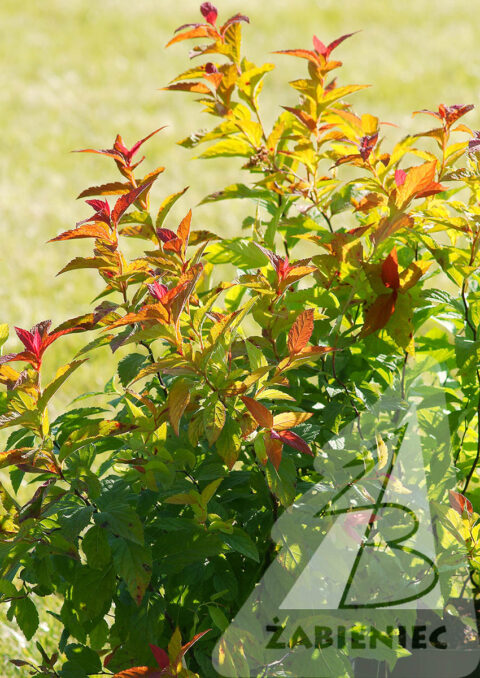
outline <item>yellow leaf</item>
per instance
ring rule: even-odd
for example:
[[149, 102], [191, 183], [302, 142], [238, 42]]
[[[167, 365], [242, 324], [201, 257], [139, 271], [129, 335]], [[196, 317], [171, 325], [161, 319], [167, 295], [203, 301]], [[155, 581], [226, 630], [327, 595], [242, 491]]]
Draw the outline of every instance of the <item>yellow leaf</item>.
[[275, 416], [273, 420], [273, 428], [277, 431], [290, 429], [308, 420], [312, 415], [312, 413], [300, 412], [286, 412]]
[[384, 469], [388, 462], [388, 449], [385, 443], [379, 434], [377, 434], [376, 437], [377, 450], [378, 464], [378, 470]]
[[170, 389], [167, 400], [170, 422], [177, 436], [179, 435], [179, 426], [181, 418], [190, 400], [190, 390], [191, 386], [183, 380], [177, 380]]

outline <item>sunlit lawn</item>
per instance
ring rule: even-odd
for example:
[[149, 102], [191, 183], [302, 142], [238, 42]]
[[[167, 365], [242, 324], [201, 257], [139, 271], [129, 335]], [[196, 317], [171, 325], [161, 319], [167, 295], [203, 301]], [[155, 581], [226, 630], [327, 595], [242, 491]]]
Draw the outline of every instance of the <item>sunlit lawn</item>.
[[[100, 157], [71, 154], [72, 149], [109, 146], [118, 132], [130, 143], [162, 125], [169, 126], [148, 144], [145, 168], [162, 164], [168, 167], [152, 194], [153, 207], [167, 194], [189, 185], [190, 189], [173, 214], [178, 217], [207, 194], [241, 178], [240, 164], [191, 160], [192, 154], [174, 143], [196, 129], [210, 124], [208, 117], [201, 115], [191, 95], [159, 91], [176, 73], [188, 67], [187, 45], [182, 44], [163, 49], [174, 28], [185, 22], [197, 20], [199, 1], [187, 0], [175, 4], [164, 0], [49, 0], [21, 3], [16, 0], [2, 0], [0, 7], [1, 40], [0, 101], [1, 150], [0, 154], [1, 322], [28, 327], [42, 319], [52, 318], [55, 324], [88, 311], [90, 300], [101, 290], [93, 272], [84, 271], [54, 276], [73, 255], [89, 253], [90, 243], [45, 245], [47, 240], [90, 213], [75, 197], [84, 187], [116, 178], [109, 161]], [[309, 47], [313, 31], [325, 42], [347, 32], [362, 29], [336, 52], [345, 64], [339, 76], [343, 83], [369, 83], [374, 86], [356, 95], [355, 109], [371, 112], [408, 130], [412, 129], [411, 110], [437, 107], [439, 103], [476, 103], [479, 96], [480, 55], [476, 0], [294, 0], [278, 0], [268, 3], [224, 0], [218, 3], [223, 16], [241, 11], [251, 17], [252, 25], [245, 30], [245, 50], [253, 61], [271, 60], [279, 65], [264, 93], [266, 121], [271, 120], [283, 104], [294, 105], [295, 93], [284, 85], [291, 79], [303, 76], [306, 63], [269, 53], [287, 47]], [[83, 367], [57, 400], [57, 407], [85, 390], [95, 390], [110, 377], [116, 360], [106, 349]], [[210, 229], [222, 235], [238, 233], [243, 209], [236, 204], [221, 203], [195, 209], [196, 227]], [[49, 370], [72, 357], [81, 340], [73, 335], [58, 343], [46, 366]], [[4, 629], [0, 642], [0, 652], [19, 657], [30, 651], [32, 642], [24, 647], [15, 631]], [[19, 675], [17, 670], [0, 661], [0, 675]], [[474, 127], [480, 124], [477, 112], [465, 120]], [[415, 125], [427, 125], [417, 117]], [[16, 349], [15, 340], [6, 348]]]

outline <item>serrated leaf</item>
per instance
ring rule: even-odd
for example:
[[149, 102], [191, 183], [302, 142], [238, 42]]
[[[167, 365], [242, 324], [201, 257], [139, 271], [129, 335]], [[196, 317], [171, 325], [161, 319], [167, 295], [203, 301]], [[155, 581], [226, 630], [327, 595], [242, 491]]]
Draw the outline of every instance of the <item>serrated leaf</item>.
[[39, 625], [39, 617], [37, 609], [31, 598], [27, 597], [18, 599], [12, 603], [15, 608], [15, 618], [26, 639], [29, 640], [33, 637]]
[[147, 361], [146, 356], [136, 353], [132, 353], [122, 359], [118, 365], [117, 370], [122, 386], [127, 386], [139, 373]]
[[152, 555], [150, 549], [125, 539], [119, 538], [113, 541], [112, 547], [112, 551], [115, 569], [119, 576], [123, 579], [126, 584], [130, 594], [139, 607], [141, 603], [151, 578], [152, 570]]
[[144, 542], [143, 529], [143, 525], [137, 513], [128, 505], [116, 504], [112, 504], [104, 511], [94, 514], [95, 523], [102, 528], [106, 528], [115, 535], [122, 537], [142, 546]]
[[288, 335], [288, 349], [290, 354], [293, 355], [301, 351], [308, 343], [314, 330], [314, 313], [313, 309], [308, 309], [299, 314]]
[[169, 212], [175, 203], [188, 189], [186, 186], [184, 189], [165, 198], [161, 204], [159, 210], [157, 214], [155, 227], [156, 229], [161, 228]]
[[82, 540], [82, 549], [87, 559], [88, 565], [94, 569], [102, 569], [107, 566], [111, 559], [111, 550], [105, 529], [98, 525], [94, 525], [87, 531]]

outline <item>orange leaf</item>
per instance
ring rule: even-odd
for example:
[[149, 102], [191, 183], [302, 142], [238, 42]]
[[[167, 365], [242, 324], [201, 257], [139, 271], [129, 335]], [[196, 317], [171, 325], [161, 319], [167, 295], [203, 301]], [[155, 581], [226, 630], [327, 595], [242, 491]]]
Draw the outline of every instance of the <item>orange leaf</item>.
[[142, 322], [150, 320], [162, 323], [168, 323], [169, 319], [168, 313], [164, 306], [160, 302], [158, 303], [144, 306], [140, 311], [128, 313], [127, 315], [105, 328], [108, 330], [129, 324], [133, 324], [137, 322]]
[[166, 46], [167, 47], [178, 42], [188, 39], [198, 38], [205, 37], [215, 37], [216, 31], [213, 32], [211, 28], [205, 25], [202, 25], [185, 32], [177, 35], [168, 42]]
[[66, 231], [56, 237], [49, 240], [49, 242], [62, 241], [72, 239], [86, 238], [93, 237], [91, 238], [109, 239], [109, 234], [108, 227], [104, 224], [100, 222], [98, 222], [91, 224], [86, 224], [82, 225], [77, 228]]
[[182, 254], [185, 255], [185, 251], [188, 244], [189, 238], [192, 215], [191, 208], [189, 211], [182, 221], [181, 221], [177, 230], [177, 234], [178, 238], [182, 241]]
[[320, 356], [326, 353], [339, 350], [333, 347], [321, 346], [307, 346], [295, 357]]
[[417, 195], [427, 190], [434, 182], [436, 167], [436, 160], [412, 168], [407, 172], [405, 180], [403, 184], [397, 188], [397, 196], [396, 203], [398, 207], [402, 207]]
[[356, 211], [360, 211], [366, 213], [384, 202], [384, 198], [382, 195], [375, 193], [370, 193], [359, 202], [352, 200]]
[[474, 513], [473, 512], [473, 507], [471, 502], [463, 495], [451, 489], [449, 493], [449, 498], [450, 506], [461, 515], [465, 511], [470, 514]]
[[409, 215], [402, 213], [392, 218], [385, 217], [381, 219], [375, 231], [371, 236], [374, 243], [377, 245], [398, 231], [403, 228], [411, 228], [414, 224], [413, 218]]
[[240, 396], [243, 402], [252, 415], [259, 425], [265, 428], [271, 429], [273, 426], [273, 416], [269, 410], [264, 406], [262, 404], [247, 396]]
[[290, 330], [288, 337], [288, 349], [291, 356], [301, 351], [308, 343], [311, 337], [314, 327], [314, 313], [313, 309], [307, 309], [299, 314], [292, 327]]
[[317, 270], [315, 266], [299, 266], [291, 269], [290, 271], [284, 279], [282, 283], [285, 287], [297, 281], [307, 275]]
[[318, 56], [313, 51], [302, 49], [294, 49], [290, 50], [278, 50], [273, 53], [284, 54], [292, 56], [306, 59], [318, 66], [320, 62]]
[[280, 439], [272, 439], [268, 433], [264, 438], [266, 452], [269, 459], [277, 471], [278, 471], [282, 458], [283, 444]]
[[199, 93], [204, 94], [211, 94], [211, 90], [205, 83], [201, 82], [178, 82], [180, 83], [175, 83], [161, 89], [173, 91], [183, 91]]
[[161, 678], [166, 675], [159, 669], [155, 668], [151, 668], [144, 666], [138, 667], [133, 667], [115, 674], [112, 678]]
[[398, 261], [396, 248], [394, 247], [383, 263], [382, 262], [381, 273], [382, 280], [385, 286], [393, 290], [399, 290], [400, 284], [398, 270]]
[[385, 327], [385, 326], [395, 310], [395, 304], [397, 295], [395, 289], [392, 293], [380, 295], [368, 309], [365, 315], [364, 325], [360, 334], [360, 336], [365, 336]]

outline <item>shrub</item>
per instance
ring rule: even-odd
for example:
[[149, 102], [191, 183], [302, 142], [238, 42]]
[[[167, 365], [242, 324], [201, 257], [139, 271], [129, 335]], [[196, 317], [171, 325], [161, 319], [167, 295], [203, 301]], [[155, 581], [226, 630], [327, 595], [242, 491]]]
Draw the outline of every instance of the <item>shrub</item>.
[[[93, 255], [76, 257], [61, 270], [94, 269], [106, 284], [90, 312], [71, 318], [53, 330], [45, 320], [28, 331], [15, 327], [22, 348], [0, 358], [2, 429], [13, 428], [0, 459], [12, 484], [1, 486], [0, 594], [28, 640], [36, 634], [38, 598], [58, 597], [62, 604], [56, 616], [63, 628], [54, 657], [40, 647], [40, 664], [26, 664], [37, 675], [73, 677], [112, 671], [118, 675], [212, 676], [211, 654], [216, 641], [280, 549], [270, 536], [273, 523], [288, 506], [323, 478], [312, 462], [326, 442], [362, 415], [397, 379], [405, 395], [404, 367], [418, 357], [433, 355], [442, 364], [459, 492], [452, 495], [452, 504], [469, 535], [473, 533], [480, 508], [477, 469], [479, 459], [480, 385], [477, 330], [480, 313], [478, 286], [480, 135], [459, 122], [472, 105], [440, 105], [437, 111], [417, 111], [434, 118], [434, 127], [402, 139], [388, 152], [382, 149], [381, 122], [372, 114], [356, 115], [346, 100], [364, 85], [339, 85], [331, 73], [342, 65], [335, 58], [347, 34], [326, 45], [314, 36], [312, 48], [279, 50], [279, 60], [292, 57], [306, 61], [307, 72], [291, 84], [300, 97], [296, 106], [285, 106], [269, 130], [264, 125], [259, 101], [264, 81], [274, 64], [257, 66], [241, 55], [241, 30], [249, 18], [239, 14], [221, 24], [214, 6], [204, 2], [201, 22], [179, 28], [168, 45], [199, 38], [190, 55], [208, 58], [177, 77], [166, 89], [194, 93], [216, 124], [179, 142], [186, 149], [208, 144], [199, 158], [240, 157], [249, 179], [211, 193], [203, 203], [242, 199], [252, 206], [236, 237], [223, 238], [216, 228], [197, 230], [191, 209], [175, 228], [168, 212], [187, 189], [164, 198], [155, 217], [150, 210], [150, 190], [165, 168], [142, 172], [142, 147], [160, 128], [129, 148], [119, 135], [109, 150], [83, 150], [112, 159], [121, 177], [81, 192], [92, 213], [53, 240], [94, 239]], [[103, 393], [80, 394], [71, 407], [50, 422], [47, 409], [56, 392], [96, 348], [129, 348]], [[52, 343], [67, 333], [94, 333], [69, 364], [61, 365], [51, 383], [41, 384], [42, 356]], [[128, 238], [141, 240], [144, 252], [130, 261], [121, 249]], [[479, 549], [473, 539], [468, 552], [474, 577]], [[28, 487], [31, 498], [22, 505], [16, 492]], [[324, 460], [335, 469], [335, 457]], [[2, 326], [3, 344], [9, 332]]]

